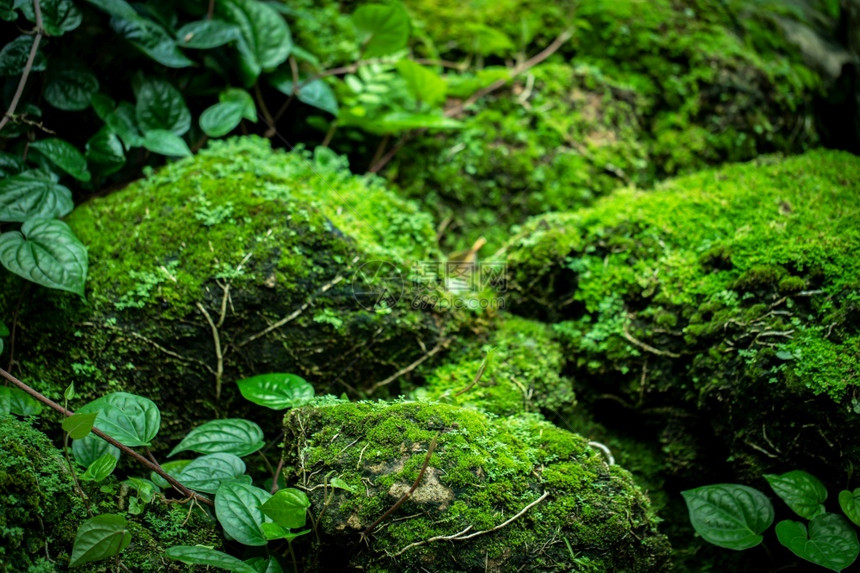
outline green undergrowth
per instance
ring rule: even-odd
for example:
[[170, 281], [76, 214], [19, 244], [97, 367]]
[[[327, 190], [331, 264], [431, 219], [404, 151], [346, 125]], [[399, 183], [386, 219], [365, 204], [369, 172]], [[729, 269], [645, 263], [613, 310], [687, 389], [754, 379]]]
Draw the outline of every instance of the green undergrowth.
[[[75, 487], [67, 462], [46, 436], [26, 422], [0, 416], [0, 571], [11, 573], [49, 573], [68, 570], [68, 564], [77, 528], [87, 517], [86, 505]], [[192, 571], [191, 567], [164, 558], [162, 554], [167, 547], [178, 544], [220, 546], [222, 541], [212, 522], [197, 508], [190, 512], [186, 506], [167, 502], [158, 494], [150, 503], [143, 504], [140, 514], [128, 517], [133, 541], [122, 554], [123, 563], [136, 572], [169, 572]], [[123, 513], [128, 507], [129, 489], [110, 478], [101, 483], [81, 482], [94, 513]], [[83, 573], [104, 571], [103, 563], [74, 568]]]
[[[473, 410], [429, 402], [355, 403], [328, 400], [292, 410], [286, 421], [286, 462], [294, 469], [291, 478], [307, 488], [314, 508], [321, 508], [316, 518], [321, 543], [311, 553], [322, 568], [357, 566], [369, 571], [406, 571], [418, 566], [437, 572], [460, 571], [515, 570], [524, 566], [534, 571], [660, 571], [665, 567], [668, 547], [664, 537], [656, 533], [656, 521], [645, 496], [633, 483], [629, 473], [619, 467], [607, 465], [601, 453], [591, 449], [583, 438], [559, 429], [534, 415], [499, 418]], [[432, 442], [436, 443], [419, 486], [402, 506], [375, 528], [365, 547], [360, 543], [360, 534], [386, 512], [416, 480]], [[463, 534], [479, 534], [468, 540], [433, 541], [433, 537], [454, 535], [469, 528]], [[341, 480], [337, 489], [320, 485], [336, 477]], [[521, 514], [524, 509], [546, 493], [547, 497]]]
[[[858, 187], [860, 163], [853, 155], [818, 150], [790, 159], [769, 158], [672, 180], [651, 193], [628, 189], [617, 192], [586, 210], [537, 217], [522, 227], [507, 246], [511, 311], [552, 321], [563, 346], [579, 397], [591, 405], [599, 396], [612, 396], [628, 413], [653, 411], [663, 424], [671, 421], [692, 442], [675, 449], [664, 437], [675, 471], [691, 475], [703, 468], [694, 459], [717, 451], [707, 444], [707, 435], [716, 435], [728, 461], [746, 478], [782, 464], [824, 466], [835, 476], [849, 470], [859, 457], [850, 437], [857, 425], [859, 335], [855, 318], [860, 304], [860, 264], [853, 255], [860, 246]], [[682, 430], [698, 423], [697, 432]], [[705, 421], [694, 412], [709, 412]]]

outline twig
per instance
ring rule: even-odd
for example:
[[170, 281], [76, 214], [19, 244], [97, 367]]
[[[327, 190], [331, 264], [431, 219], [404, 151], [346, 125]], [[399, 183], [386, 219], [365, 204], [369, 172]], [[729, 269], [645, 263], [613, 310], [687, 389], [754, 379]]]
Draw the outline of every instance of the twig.
[[451, 340], [449, 337], [441, 341], [433, 348], [421, 357], [409, 365], [383, 380], [374, 384], [367, 392], [368, 395], [373, 394], [376, 390], [393, 382], [404, 375], [414, 370], [424, 362], [446, 347]]
[[658, 349], [634, 338], [629, 331], [629, 326], [625, 323], [622, 334], [623, 334], [624, 338], [636, 346], [646, 351], [656, 355], [676, 358], [680, 358], [682, 355], [672, 352]]
[[255, 97], [257, 102], [266, 121], [270, 126], [274, 126], [276, 121], [270, 113], [266, 105], [259, 86], [259, 80], [254, 85]]
[[487, 530], [478, 531], [467, 535], [465, 534], [472, 529], [471, 525], [459, 532], [448, 536], [439, 536], [430, 538], [422, 541], [409, 544], [397, 552], [389, 555], [389, 557], [397, 557], [412, 548], [426, 544], [435, 541], [462, 541], [472, 539], [476, 537], [497, 531], [505, 527], [528, 512], [531, 508], [538, 504], [549, 496], [549, 492], [545, 491], [540, 497], [526, 506], [518, 513], [501, 524]]
[[223, 371], [223, 355], [221, 347], [219, 332], [217, 327], [209, 314], [200, 302], [196, 302], [196, 306], [203, 314], [211, 329], [215, 346], [216, 360], [215, 378], [216, 380], [216, 399], [220, 399]]
[[44, 32], [43, 27], [41, 8], [39, 0], [33, 0], [34, 9], [36, 24], [36, 33], [17, 88], [6, 114], [0, 120], [0, 132], [9, 121], [13, 117], [21, 98], [34, 62], [41, 39]]
[[[166, 472], [158, 465], [153, 463], [137, 452], [96, 428], [92, 428], [92, 433], [129, 455], [148, 469], [158, 474], [185, 497], [193, 499], [214, 507], [212, 500], [187, 488]], [[61, 406], [43, 395], [0, 367], [0, 375], [39, 401], [65, 416], [73, 416], [73, 412]]]
[[[237, 347], [242, 347], [255, 340], [283, 326], [296, 318], [303, 312], [313, 303], [314, 298], [310, 298], [304, 303], [299, 308], [283, 318], [259, 332], [251, 336], [238, 344]], [[322, 295], [344, 279], [343, 275], [339, 275], [331, 281], [322, 286], [315, 296]]]
[[454, 397], [457, 397], [467, 392], [477, 384], [478, 384], [481, 379], [482, 378], [489, 360], [492, 351], [490, 350], [484, 358], [480, 365], [478, 370], [471, 383], [467, 386], [454, 394]]
[[362, 532], [361, 538], [366, 539], [377, 525], [378, 525], [397, 510], [414, 492], [418, 487], [425, 473], [430, 461], [433, 452], [436, 446], [439, 433], [438, 431], [432, 439], [430, 443], [422, 466], [417, 477], [408, 491], [404, 493], [396, 503]]

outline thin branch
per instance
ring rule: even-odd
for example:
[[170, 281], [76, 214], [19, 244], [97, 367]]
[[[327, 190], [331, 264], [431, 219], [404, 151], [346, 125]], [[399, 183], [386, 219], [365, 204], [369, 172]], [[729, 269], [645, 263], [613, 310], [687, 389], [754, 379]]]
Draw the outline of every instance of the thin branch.
[[424, 362], [445, 348], [451, 340], [449, 337], [436, 344], [436, 346], [412, 363], [384, 380], [376, 383], [367, 391], [368, 395], [373, 394], [376, 390], [393, 382], [404, 375], [414, 370]]
[[658, 349], [634, 338], [629, 331], [629, 326], [625, 324], [622, 333], [623, 337], [631, 343], [640, 348], [655, 355], [678, 358], [682, 355], [672, 352]]
[[32, 70], [39, 45], [44, 32], [43, 27], [41, 8], [39, 0], [33, 0], [36, 23], [36, 33], [19, 83], [6, 114], [0, 120], [0, 132], [9, 121], [13, 117], [24, 91], [29, 75]]
[[426, 540], [409, 544], [397, 552], [389, 555], [389, 557], [396, 557], [415, 547], [427, 544], [436, 541], [462, 541], [472, 539], [476, 537], [497, 531], [505, 527], [528, 512], [531, 508], [538, 504], [549, 496], [549, 492], [547, 490], [537, 499], [525, 507], [518, 513], [501, 524], [490, 529], [479, 531], [466, 535], [472, 528], [471, 524], [461, 531], [451, 535], [432, 537]]
[[375, 527], [396, 511], [414, 492], [418, 487], [428, 467], [432, 454], [435, 449], [439, 432], [437, 432], [432, 439], [430, 443], [422, 466], [417, 477], [408, 491], [404, 493], [398, 501], [363, 531], [361, 535], [362, 539], [369, 537]]
[[[129, 455], [148, 469], [158, 474], [185, 497], [193, 499], [214, 507], [212, 500], [187, 488], [166, 472], [158, 465], [153, 463], [137, 452], [96, 428], [92, 428], [92, 433]], [[65, 416], [73, 416], [73, 412], [61, 406], [43, 395], [0, 367], [0, 375], [37, 400]]]
[[200, 302], [196, 302], [196, 305], [203, 315], [211, 328], [214, 342], [216, 357], [216, 367], [215, 371], [216, 387], [216, 399], [220, 399], [223, 371], [223, 363], [224, 363], [218, 328], [207, 311]]

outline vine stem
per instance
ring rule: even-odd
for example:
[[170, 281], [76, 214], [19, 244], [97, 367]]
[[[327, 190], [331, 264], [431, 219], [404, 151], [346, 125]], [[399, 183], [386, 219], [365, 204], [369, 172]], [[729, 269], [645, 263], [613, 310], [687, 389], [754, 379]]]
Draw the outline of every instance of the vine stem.
[[0, 132], [13, 116], [23, 93], [25, 87], [30, 73], [32, 69], [39, 45], [44, 31], [43, 26], [41, 8], [39, 0], [33, 0], [36, 23], [36, 34], [27, 59], [22, 75], [15, 93], [6, 114], [0, 120]]
[[[214, 506], [214, 502], [208, 498], [192, 491], [171, 476], [159, 465], [152, 462], [142, 455], [96, 428], [92, 428], [92, 433], [114, 446], [160, 476], [182, 495], [210, 506]], [[46, 397], [0, 367], [0, 375], [37, 400], [65, 416], [72, 416], [74, 413]]]

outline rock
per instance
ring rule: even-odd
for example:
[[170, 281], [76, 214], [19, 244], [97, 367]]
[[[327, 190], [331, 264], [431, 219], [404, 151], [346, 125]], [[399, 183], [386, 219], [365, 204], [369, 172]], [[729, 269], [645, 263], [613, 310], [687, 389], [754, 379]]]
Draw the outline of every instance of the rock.
[[[80, 205], [67, 221], [89, 250], [90, 264], [85, 301], [8, 278], [0, 296], [3, 317], [18, 317], [14, 355], [18, 376], [55, 399], [72, 380], [82, 398], [94, 398], [119, 389], [152, 398], [165, 414], [161, 440], [175, 440], [195, 423], [231, 413], [239, 416], [245, 403], [236, 390], [235, 381], [256, 374], [287, 371], [304, 377], [321, 392], [356, 393], [418, 359], [443, 336], [456, 312], [413, 309], [405, 292], [410, 264], [440, 260], [430, 217], [387, 190], [380, 179], [352, 176], [332, 153], [322, 148], [313, 160], [304, 152], [272, 152], [266, 140], [249, 137], [217, 142], [193, 158], [177, 161], [114, 194]], [[271, 412], [271, 428], [277, 428], [281, 415]]]
[[[659, 533], [646, 496], [634, 485], [629, 473], [617, 466], [609, 466], [601, 453], [590, 448], [583, 438], [557, 428], [532, 414], [501, 419], [472, 410], [437, 403], [417, 402], [373, 403], [322, 400], [290, 411], [286, 420], [285, 463], [294, 469], [290, 480], [308, 490], [320, 542], [311, 549], [305, 567], [336, 571], [355, 566], [367, 571], [411, 571], [421, 567], [429, 571], [548, 571], [590, 566], [595, 571], [663, 571], [667, 565], [668, 543]], [[371, 529], [365, 544], [361, 536], [416, 483], [432, 443], [436, 444], [413, 495]]]
[[696, 481], [727, 457], [736, 478], [752, 480], [775, 468], [801, 468], [836, 480], [860, 460], [856, 437], [860, 407], [860, 334], [858, 330], [860, 267], [854, 254], [860, 247], [857, 224], [860, 207], [860, 158], [842, 152], [818, 151], [790, 159], [769, 158], [672, 180], [650, 193], [627, 188], [600, 201], [592, 208], [573, 213], [552, 214], [530, 220], [507, 245], [509, 311], [553, 321], [569, 361], [565, 371], [575, 380], [578, 398], [627, 428], [650, 427], [661, 439], [671, 473]]

